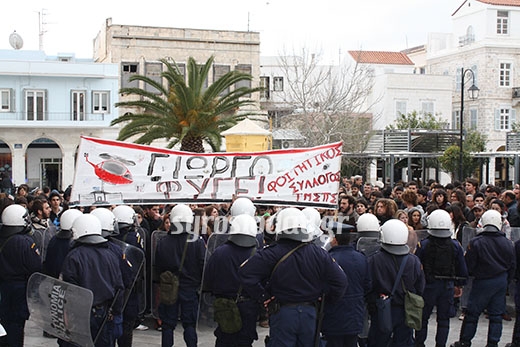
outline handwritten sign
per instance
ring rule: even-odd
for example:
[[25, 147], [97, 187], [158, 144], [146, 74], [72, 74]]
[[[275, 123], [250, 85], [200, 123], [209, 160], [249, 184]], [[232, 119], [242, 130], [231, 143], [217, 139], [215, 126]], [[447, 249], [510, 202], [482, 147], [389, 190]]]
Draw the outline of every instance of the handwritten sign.
[[341, 143], [334, 143], [311, 148], [280, 150], [246, 153], [191, 153], [129, 143], [82, 136], [79, 149], [71, 200], [76, 205], [111, 204], [198, 203], [215, 203], [230, 202], [233, 197], [247, 197], [260, 204], [311, 206], [315, 207], [332, 208], [337, 206], [337, 195], [340, 179]]

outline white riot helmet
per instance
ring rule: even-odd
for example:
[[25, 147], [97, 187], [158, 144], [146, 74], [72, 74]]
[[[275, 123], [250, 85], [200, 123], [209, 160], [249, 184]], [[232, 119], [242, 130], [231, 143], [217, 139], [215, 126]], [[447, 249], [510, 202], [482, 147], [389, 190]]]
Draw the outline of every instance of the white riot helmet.
[[502, 227], [502, 218], [501, 214], [497, 211], [495, 210], [488, 210], [482, 215], [481, 219], [481, 223], [483, 227], [484, 231], [501, 231]]
[[172, 208], [170, 214], [170, 221], [172, 224], [175, 223], [183, 222], [184, 223], [193, 224], [194, 220], [194, 215], [192, 210], [189, 206], [182, 204], [178, 204]]
[[309, 223], [308, 228], [311, 229], [310, 232], [312, 235], [313, 239], [315, 239], [323, 235], [323, 232], [320, 227], [321, 227], [321, 215], [315, 208], [307, 207], [302, 210], [302, 211]]
[[289, 207], [282, 210], [278, 213], [276, 224], [276, 233], [279, 234], [279, 238], [291, 239], [302, 242], [311, 241], [312, 237], [308, 231], [307, 227], [309, 222], [302, 211], [298, 209], [293, 207]]
[[21, 205], [17, 204], [13, 204], [6, 207], [2, 213], [2, 223], [3, 223], [1, 231], [2, 236], [5, 237], [19, 233], [23, 233], [27, 231], [30, 225], [30, 221], [29, 214], [26, 208]]
[[231, 216], [235, 217], [239, 215], [246, 214], [251, 216], [255, 216], [256, 210], [256, 208], [253, 203], [250, 199], [244, 197], [240, 197], [235, 200], [232, 204], [230, 210]]
[[360, 216], [359, 217], [356, 223], [356, 227], [358, 232], [375, 232], [380, 233], [381, 228], [379, 222], [378, 218], [373, 214], [369, 213], [365, 213]]
[[395, 255], [404, 255], [409, 253], [409, 248], [407, 244], [408, 238], [408, 227], [401, 221], [397, 219], [390, 219], [383, 224], [381, 228], [381, 247], [388, 252]]
[[256, 219], [252, 216], [245, 214], [236, 216], [232, 221], [229, 233], [229, 240], [239, 246], [246, 247], [252, 247], [257, 245], [256, 237], [257, 233], [257, 228]]
[[60, 217], [60, 224], [61, 230], [67, 231], [71, 231], [72, 227], [74, 220], [83, 214], [80, 210], [76, 209], [68, 209], [62, 213]]
[[101, 223], [97, 217], [93, 215], [89, 214], [83, 214], [75, 219], [72, 226], [73, 238], [77, 242], [89, 244], [98, 244], [108, 241], [101, 236], [102, 232]]
[[452, 236], [452, 229], [451, 231], [452, 222], [451, 218], [448, 212], [442, 209], [438, 209], [431, 212], [428, 217], [428, 234], [435, 237], [443, 238], [447, 238]]
[[102, 232], [102, 236], [105, 237], [118, 235], [119, 233], [117, 218], [113, 212], [106, 208], [100, 208], [98, 207], [90, 213], [98, 218], [101, 224]]
[[120, 229], [135, 226], [137, 225], [137, 221], [136, 214], [135, 210], [131, 207], [127, 205], [119, 205], [114, 208], [112, 212], [115, 216]]

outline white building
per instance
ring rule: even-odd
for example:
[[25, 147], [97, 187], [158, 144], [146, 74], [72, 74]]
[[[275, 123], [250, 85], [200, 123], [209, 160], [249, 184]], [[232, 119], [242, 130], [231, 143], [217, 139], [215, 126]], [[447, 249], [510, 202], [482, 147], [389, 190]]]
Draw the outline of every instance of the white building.
[[[506, 150], [506, 135], [517, 121], [516, 116], [520, 100], [520, 0], [465, 0], [452, 14], [452, 32], [444, 34], [434, 33], [428, 35], [426, 62], [426, 73], [453, 76], [451, 85], [453, 109], [451, 123], [453, 128], [460, 129], [461, 87], [463, 77], [465, 93], [463, 123], [464, 129], [475, 129], [488, 137], [487, 150], [491, 152]], [[487, 174], [489, 182], [503, 185], [507, 179], [508, 171], [501, 158], [490, 161]], [[469, 100], [467, 91], [473, 82], [473, 75], [474, 81], [480, 92], [477, 100]], [[462, 68], [472, 70], [461, 76]]]
[[119, 76], [117, 64], [95, 63], [91, 60], [77, 59], [71, 54], [61, 54], [57, 56], [47, 56], [42, 51], [0, 50], [0, 168], [9, 172], [15, 185], [26, 183], [33, 187], [49, 186], [51, 188], [63, 189], [73, 183], [75, 160], [82, 155], [76, 152], [82, 135], [110, 138], [115, 138], [116, 134], [109, 126], [111, 120], [118, 116], [113, 104], [118, 101], [118, 80]]

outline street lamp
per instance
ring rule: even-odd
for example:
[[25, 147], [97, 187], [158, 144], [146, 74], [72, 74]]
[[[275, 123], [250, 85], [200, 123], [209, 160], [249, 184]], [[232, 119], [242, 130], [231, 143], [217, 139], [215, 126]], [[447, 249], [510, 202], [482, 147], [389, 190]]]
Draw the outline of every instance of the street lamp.
[[473, 70], [461, 68], [461, 94], [460, 117], [460, 143], [459, 147], [460, 151], [459, 156], [459, 178], [461, 181], [464, 179], [463, 174], [463, 131], [464, 119], [463, 115], [464, 107], [464, 92], [465, 78], [467, 73], [470, 73], [472, 80], [472, 86], [468, 89], [469, 95], [470, 100], [475, 100], [478, 98], [479, 88], [475, 84], [475, 76]]

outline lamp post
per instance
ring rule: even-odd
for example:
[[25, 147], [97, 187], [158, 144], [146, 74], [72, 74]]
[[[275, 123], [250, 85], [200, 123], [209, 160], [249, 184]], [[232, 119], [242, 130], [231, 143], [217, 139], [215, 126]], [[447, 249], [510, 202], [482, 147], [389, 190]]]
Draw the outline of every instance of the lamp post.
[[461, 68], [461, 94], [460, 117], [460, 142], [459, 147], [460, 151], [459, 156], [459, 178], [461, 181], [464, 179], [463, 174], [463, 135], [464, 135], [463, 131], [464, 119], [463, 115], [464, 107], [464, 92], [465, 78], [467, 73], [470, 73], [472, 80], [472, 85], [468, 90], [470, 99], [474, 100], [478, 98], [479, 88], [475, 84], [475, 76], [473, 70]]

